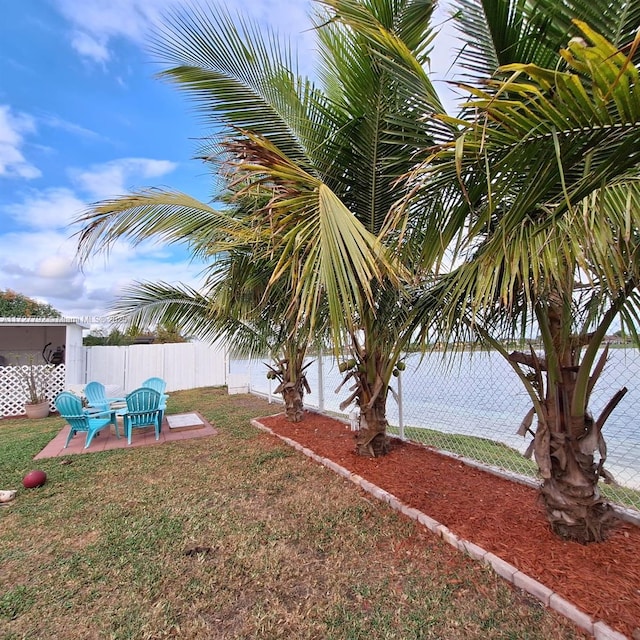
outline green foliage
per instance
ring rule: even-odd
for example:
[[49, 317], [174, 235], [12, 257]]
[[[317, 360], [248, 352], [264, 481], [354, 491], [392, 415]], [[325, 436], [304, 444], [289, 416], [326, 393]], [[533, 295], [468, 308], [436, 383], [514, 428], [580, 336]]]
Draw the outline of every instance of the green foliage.
[[91, 334], [83, 338], [83, 342], [84, 346], [125, 346], [133, 343], [133, 338], [120, 330], [121, 329], [113, 328], [107, 336], [99, 335], [95, 335]]
[[182, 334], [177, 322], [166, 322], [155, 329], [155, 342], [160, 343], [182, 343], [188, 341]]
[[10, 289], [0, 291], [0, 317], [22, 317], [45, 318], [56, 318], [61, 316], [61, 313], [50, 305], [45, 303], [40, 303], [22, 294], [16, 292]]
[[133, 344], [170, 343], [177, 343], [186, 342], [187, 340], [180, 332], [175, 323], [167, 323], [159, 326], [154, 331], [144, 331], [134, 325], [125, 331], [115, 328], [110, 331], [108, 335], [97, 335], [91, 334], [83, 338], [83, 346], [125, 346]]

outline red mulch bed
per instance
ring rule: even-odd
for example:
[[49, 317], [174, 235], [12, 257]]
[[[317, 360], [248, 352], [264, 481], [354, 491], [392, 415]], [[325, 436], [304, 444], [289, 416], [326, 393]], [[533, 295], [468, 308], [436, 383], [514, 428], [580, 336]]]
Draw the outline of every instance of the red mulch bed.
[[602, 620], [616, 630], [630, 637], [640, 638], [640, 527], [621, 521], [605, 542], [586, 546], [561, 540], [551, 532], [534, 489], [474, 468], [426, 447], [392, 439], [391, 451], [386, 457], [371, 459], [357, 456], [354, 451], [354, 435], [344, 423], [309, 411], [301, 423], [291, 424], [282, 415], [260, 418], [261, 422], [278, 434], [291, 438], [320, 455], [328, 458], [391, 493], [408, 505], [418, 509], [446, 526], [458, 535], [497, 555], [550, 588], [594, 618]]

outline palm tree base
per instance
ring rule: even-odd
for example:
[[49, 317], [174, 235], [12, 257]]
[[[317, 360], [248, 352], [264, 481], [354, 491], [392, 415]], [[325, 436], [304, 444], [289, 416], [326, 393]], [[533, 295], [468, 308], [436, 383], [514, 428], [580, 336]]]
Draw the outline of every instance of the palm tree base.
[[303, 395], [298, 387], [287, 387], [282, 391], [282, 395], [285, 406], [285, 414], [288, 421], [296, 423], [302, 421], [304, 414]]
[[361, 456], [366, 457], [379, 457], [385, 455], [389, 452], [389, 442], [387, 437], [384, 432], [374, 432], [368, 429], [359, 430], [356, 440], [356, 453]]
[[586, 544], [605, 540], [615, 521], [615, 515], [611, 506], [600, 497], [597, 485], [589, 495], [577, 495], [557, 480], [549, 479], [544, 482], [541, 489], [541, 495], [552, 531], [559, 536], [566, 540]]

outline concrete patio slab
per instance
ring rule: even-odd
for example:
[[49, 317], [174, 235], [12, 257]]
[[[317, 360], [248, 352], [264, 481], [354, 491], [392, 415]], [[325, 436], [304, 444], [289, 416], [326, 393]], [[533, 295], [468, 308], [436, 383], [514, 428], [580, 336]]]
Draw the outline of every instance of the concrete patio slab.
[[[89, 447], [85, 450], [85, 433], [79, 433], [74, 436], [66, 449], [64, 445], [70, 428], [67, 424], [33, 459], [40, 459], [51, 458], [76, 454], [91, 453], [115, 449], [154, 445], [189, 439], [215, 435], [219, 432], [197, 412], [165, 416], [159, 439], [155, 441], [155, 435], [153, 429], [145, 430], [133, 430], [132, 445], [128, 445], [123, 433], [122, 425], [119, 425], [119, 439], [112, 430], [106, 429], [95, 435]], [[170, 426], [170, 421], [181, 426], [177, 428]]]

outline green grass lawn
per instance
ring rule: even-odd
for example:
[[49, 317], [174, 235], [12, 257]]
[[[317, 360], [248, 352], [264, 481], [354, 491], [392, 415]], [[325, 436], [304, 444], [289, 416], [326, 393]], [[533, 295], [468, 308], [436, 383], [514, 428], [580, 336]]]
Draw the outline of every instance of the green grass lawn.
[[[371, 498], [356, 487], [250, 426], [250, 418], [275, 412], [264, 400], [249, 396], [229, 396], [220, 388], [171, 393], [168, 413], [197, 410], [221, 431], [218, 436], [147, 447], [78, 455], [35, 462], [31, 458], [64, 426], [61, 418], [0, 420], [0, 489], [20, 488], [16, 501], [0, 509], [0, 639], [77, 639], [244, 638], [341, 639], [567, 639], [583, 637], [568, 622], [508, 585], [488, 569], [461, 554], [417, 524]], [[36, 467], [48, 473], [48, 481], [41, 489], [25, 490], [20, 485], [23, 474]]]

